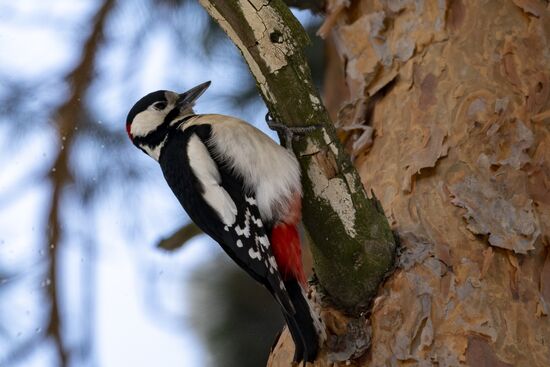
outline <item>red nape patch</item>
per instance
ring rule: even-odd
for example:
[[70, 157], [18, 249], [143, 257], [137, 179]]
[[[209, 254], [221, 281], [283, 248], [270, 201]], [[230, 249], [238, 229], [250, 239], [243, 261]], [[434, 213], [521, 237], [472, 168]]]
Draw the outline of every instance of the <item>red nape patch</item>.
[[128, 135], [131, 140], [133, 140], [131, 133], [131, 124], [127, 123], [126, 126], [126, 130]]
[[305, 274], [304, 274], [301, 256], [300, 238], [296, 226], [283, 223], [279, 223], [272, 229], [270, 241], [271, 242], [272, 250], [282, 276], [284, 281], [293, 278], [297, 279], [302, 285], [306, 284]]

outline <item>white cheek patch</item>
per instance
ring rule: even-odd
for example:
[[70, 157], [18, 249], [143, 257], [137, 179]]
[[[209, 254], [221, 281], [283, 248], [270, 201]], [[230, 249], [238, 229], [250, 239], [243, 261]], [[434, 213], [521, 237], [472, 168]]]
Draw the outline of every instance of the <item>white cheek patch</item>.
[[143, 137], [147, 135], [155, 130], [162, 124], [164, 120], [165, 114], [159, 111], [147, 109], [143, 111], [136, 115], [131, 125], [131, 132], [132, 136], [137, 137]]

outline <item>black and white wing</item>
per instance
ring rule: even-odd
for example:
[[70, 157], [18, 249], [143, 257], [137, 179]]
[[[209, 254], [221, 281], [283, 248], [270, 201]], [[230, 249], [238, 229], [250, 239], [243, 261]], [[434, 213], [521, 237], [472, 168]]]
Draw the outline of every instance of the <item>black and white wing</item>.
[[219, 243], [228, 255], [241, 267], [270, 290], [287, 313], [294, 314], [294, 309], [278, 270], [277, 264], [271, 250], [266, 226], [261, 219], [254, 194], [246, 191], [242, 179], [233, 174], [230, 168], [213, 155], [207, 144], [211, 134], [211, 127], [206, 124], [190, 126], [182, 130], [176, 130], [168, 140], [163, 148], [159, 161], [165, 177], [172, 190], [193, 221], [207, 234]]

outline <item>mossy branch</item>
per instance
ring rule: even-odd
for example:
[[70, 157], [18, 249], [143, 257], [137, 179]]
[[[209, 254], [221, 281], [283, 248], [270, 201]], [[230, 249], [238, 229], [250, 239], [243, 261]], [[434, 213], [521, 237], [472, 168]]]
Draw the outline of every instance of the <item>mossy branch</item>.
[[311, 238], [315, 272], [323, 291], [336, 306], [345, 311], [356, 314], [368, 307], [385, 275], [393, 267], [396, 245], [389, 225], [376, 200], [368, 198], [358, 175], [338, 140], [334, 128], [311, 79], [310, 70], [302, 51], [309, 42], [307, 34], [282, 0], [200, 0], [201, 4], [220, 25], [240, 50], [248, 64], [272, 116], [276, 121], [291, 127], [316, 125], [322, 127], [294, 141], [293, 148], [302, 168], [304, 193], [303, 218], [304, 224]]

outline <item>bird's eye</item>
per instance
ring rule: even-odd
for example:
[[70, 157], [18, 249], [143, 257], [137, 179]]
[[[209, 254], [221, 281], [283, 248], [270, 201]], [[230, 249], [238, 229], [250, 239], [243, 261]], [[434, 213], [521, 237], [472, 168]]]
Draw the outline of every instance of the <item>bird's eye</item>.
[[153, 108], [155, 108], [157, 110], [164, 110], [162, 109], [166, 108], [167, 104], [165, 101], [160, 101], [153, 104]]

